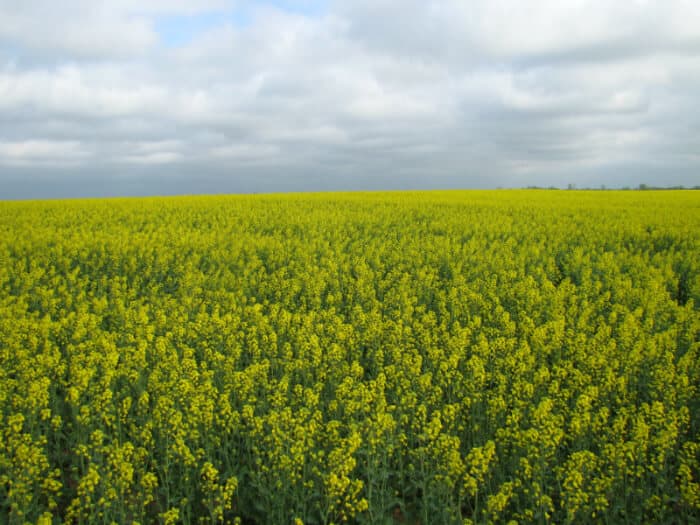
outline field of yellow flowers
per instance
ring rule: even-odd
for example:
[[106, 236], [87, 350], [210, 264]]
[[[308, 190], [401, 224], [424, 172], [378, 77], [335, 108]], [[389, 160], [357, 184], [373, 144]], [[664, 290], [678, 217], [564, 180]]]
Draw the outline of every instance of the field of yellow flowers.
[[700, 192], [465, 191], [153, 198], [0, 203], [0, 524], [208, 523], [275, 524], [679, 523], [700, 521]]

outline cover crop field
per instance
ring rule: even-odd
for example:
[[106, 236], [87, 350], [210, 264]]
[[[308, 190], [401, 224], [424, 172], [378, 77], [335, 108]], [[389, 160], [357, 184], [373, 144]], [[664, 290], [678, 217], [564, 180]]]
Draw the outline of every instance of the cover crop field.
[[471, 523], [691, 523], [700, 518], [700, 192], [459, 191], [121, 199], [0, 203], [0, 523], [52, 523], [434, 524]]

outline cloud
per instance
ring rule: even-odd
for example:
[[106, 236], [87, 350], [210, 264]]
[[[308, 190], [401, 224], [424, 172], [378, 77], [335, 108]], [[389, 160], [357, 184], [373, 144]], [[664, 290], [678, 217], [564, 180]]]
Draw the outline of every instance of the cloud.
[[[28, 192], [28, 178], [70, 167], [77, 194], [97, 186], [74, 182], [82, 177], [106, 177], [112, 182], [99, 186], [117, 192], [121, 181], [131, 181], [124, 191], [158, 191], [169, 176], [173, 192], [295, 189], [405, 187], [514, 186], [598, 182], [611, 186], [629, 184], [635, 173], [644, 173], [649, 184], [698, 184], [700, 117], [694, 108], [700, 81], [700, 37], [694, 20], [700, 19], [700, 8], [693, 2], [676, 0], [617, 3], [577, 0], [563, 2], [367, 0], [320, 2], [208, 2], [116, 0], [105, 5], [84, 0], [0, 2], [0, 180], [25, 181], [14, 186]], [[204, 14], [208, 22], [179, 43], [168, 42], [158, 31], [163, 16], [190, 17]], [[148, 181], [134, 186], [135, 175]]]
[[67, 65], [48, 70], [20, 71], [7, 70], [0, 73], [0, 108], [8, 109], [22, 107], [46, 115], [60, 115], [91, 118], [103, 118], [127, 115], [147, 115], [158, 111], [158, 107], [165, 101], [167, 88], [161, 84], [143, 83], [135, 86], [127, 74], [129, 70], [120, 66], [112, 67]]
[[141, 52], [156, 43], [157, 37], [146, 18], [130, 15], [127, 10], [106, 8], [107, 3], [84, 1], [53, 2], [48, 0], [25, 0], [18, 2], [9, 0], [0, 2], [0, 41], [25, 48], [30, 52], [56, 56], [64, 53], [74, 59], [86, 57], [123, 56]]
[[450, 61], [454, 67], [461, 68], [503, 61], [600, 61], [670, 49], [695, 54], [699, 51], [700, 39], [695, 21], [700, 15], [700, 5], [689, 0], [609, 2], [604, 0], [538, 0], [523, 2], [517, 0], [441, 1], [436, 0], [395, 2], [391, 0], [357, 0], [353, 2], [339, 2], [339, 9], [349, 22], [349, 31], [354, 39], [375, 51], [401, 56], [408, 54], [425, 60]]
[[89, 153], [79, 141], [28, 140], [11, 142], [0, 142], [0, 165], [12, 166], [33, 165], [74, 165], [79, 161], [89, 157]]

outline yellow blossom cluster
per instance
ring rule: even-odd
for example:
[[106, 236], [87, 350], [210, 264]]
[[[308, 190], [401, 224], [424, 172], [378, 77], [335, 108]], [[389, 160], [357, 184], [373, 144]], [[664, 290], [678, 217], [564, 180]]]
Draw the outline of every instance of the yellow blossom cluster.
[[0, 203], [0, 524], [300, 524], [700, 523], [700, 194], [696, 192], [455, 191], [155, 198]]

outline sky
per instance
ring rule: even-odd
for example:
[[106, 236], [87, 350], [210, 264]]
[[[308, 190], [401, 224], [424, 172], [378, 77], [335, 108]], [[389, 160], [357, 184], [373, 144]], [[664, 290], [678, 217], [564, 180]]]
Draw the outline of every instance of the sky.
[[699, 185], [700, 179], [700, 3], [696, 0], [347, 0], [246, 1], [242, 0], [0, 0], [0, 199], [298, 191], [556, 186], [599, 187]]

